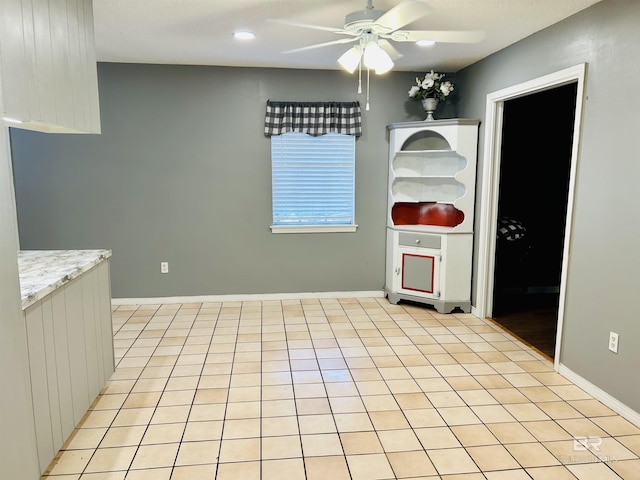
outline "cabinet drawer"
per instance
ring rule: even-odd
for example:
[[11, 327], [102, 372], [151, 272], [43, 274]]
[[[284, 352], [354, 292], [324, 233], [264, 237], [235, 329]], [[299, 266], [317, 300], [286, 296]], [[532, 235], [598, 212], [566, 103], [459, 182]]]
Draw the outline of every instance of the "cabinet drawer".
[[399, 232], [399, 245], [408, 246], [427, 248], [437, 249], [441, 249], [441, 237], [437, 235], [424, 234], [420, 233], [406, 232]]

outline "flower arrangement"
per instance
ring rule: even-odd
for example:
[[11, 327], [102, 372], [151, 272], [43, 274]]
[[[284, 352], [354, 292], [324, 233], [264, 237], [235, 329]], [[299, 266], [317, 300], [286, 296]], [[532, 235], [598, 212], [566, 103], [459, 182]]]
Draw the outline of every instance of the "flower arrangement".
[[435, 98], [442, 102], [454, 89], [454, 85], [449, 81], [442, 81], [444, 74], [435, 73], [432, 69], [429, 73], [425, 74], [424, 78], [416, 77], [416, 85], [412, 86], [408, 93], [410, 97], [419, 100], [427, 98]]

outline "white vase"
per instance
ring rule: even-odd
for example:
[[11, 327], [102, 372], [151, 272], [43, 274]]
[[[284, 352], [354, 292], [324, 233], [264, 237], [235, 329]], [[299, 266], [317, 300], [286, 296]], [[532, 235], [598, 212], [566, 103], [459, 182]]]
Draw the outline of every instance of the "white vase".
[[438, 104], [438, 99], [430, 97], [421, 100], [423, 107], [427, 114], [425, 121], [430, 121], [434, 120], [433, 114], [435, 111]]

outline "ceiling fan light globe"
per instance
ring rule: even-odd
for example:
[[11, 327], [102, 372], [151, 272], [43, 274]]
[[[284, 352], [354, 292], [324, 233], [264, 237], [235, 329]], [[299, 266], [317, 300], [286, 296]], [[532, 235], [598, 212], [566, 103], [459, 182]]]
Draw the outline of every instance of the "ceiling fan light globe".
[[394, 63], [389, 57], [388, 61], [382, 62], [378, 65], [375, 69], [376, 74], [380, 75], [388, 72], [393, 68], [394, 64]]
[[375, 42], [371, 42], [366, 45], [363, 58], [365, 66], [370, 69], [374, 69], [377, 74], [387, 73], [393, 67], [394, 63], [388, 54]]
[[338, 63], [349, 73], [353, 73], [358, 66], [359, 65], [362, 53], [361, 50], [358, 46], [354, 46], [348, 50], [338, 59]]

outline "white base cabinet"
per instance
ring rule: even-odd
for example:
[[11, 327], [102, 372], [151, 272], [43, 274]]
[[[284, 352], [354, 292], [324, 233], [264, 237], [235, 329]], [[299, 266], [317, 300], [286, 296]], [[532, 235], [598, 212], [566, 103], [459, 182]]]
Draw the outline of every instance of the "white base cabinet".
[[37, 447], [41, 473], [43, 472], [67, 439], [114, 372], [114, 361], [109, 264], [106, 260], [99, 264], [30, 306], [24, 311], [26, 326]]
[[457, 309], [468, 313], [471, 309], [471, 289], [473, 236], [478, 120], [452, 119], [423, 122], [397, 123], [389, 126], [390, 135], [386, 274], [385, 293], [392, 304], [404, 300], [433, 305], [439, 313], [449, 313]]
[[391, 303], [398, 303], [401, 299], [433, 305], [439, 313], [448, 313], [458, 308], [465, 312], [470, 312], [471, 266], [471, 255], [473, 238], [471, 233], [455, 233], [435, 234], [411, 229], [387, 228], [386, 286], [384, 291]]

